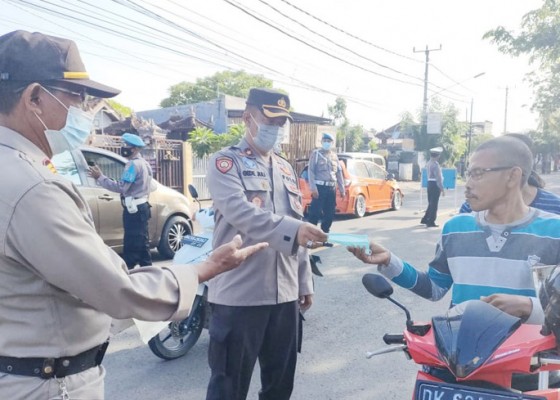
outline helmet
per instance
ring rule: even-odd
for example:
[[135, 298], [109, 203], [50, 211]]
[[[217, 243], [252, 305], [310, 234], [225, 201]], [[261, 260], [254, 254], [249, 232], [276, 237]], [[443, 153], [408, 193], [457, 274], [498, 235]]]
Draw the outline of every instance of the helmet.
[[545, 327], [555, 335], [557, 343], [560, 344], [560, 268], [556, 266], [540, 289], [539, 297], [545, 316]]

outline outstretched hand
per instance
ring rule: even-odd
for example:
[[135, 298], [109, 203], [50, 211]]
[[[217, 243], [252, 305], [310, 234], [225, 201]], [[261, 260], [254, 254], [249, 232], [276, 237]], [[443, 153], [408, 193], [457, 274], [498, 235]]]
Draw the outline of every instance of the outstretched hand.
[[370, 240], [369, 253], [365, 247], [348, 246], [347, 249], [350, 252], [357, 258], [363, 262], [369, 264], [377, 264], [386, 265], [390, 262], [391, 255], [390, 251]]
[[259, 251], [269, 246], [268, 243], [264, 242], [242, 248], [242, 240], [240, 235], [235, 235], [232, 241], [222, 245], [215, 249], [207, 260], [197, 265], [196, 266], [199, 278], [199, 282], [203, 282], [221, 273], [228, 271], [237, 267], [249, 257]]

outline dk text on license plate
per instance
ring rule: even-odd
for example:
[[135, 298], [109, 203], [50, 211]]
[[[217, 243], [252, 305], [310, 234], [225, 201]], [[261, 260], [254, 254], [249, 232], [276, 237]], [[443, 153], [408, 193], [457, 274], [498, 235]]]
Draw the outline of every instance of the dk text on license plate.
[[525, 395], [521, 393], [512, 393], [494, 390], [440, 382], [432, 382], [420, 380], [416, 382], [414, 400], [546, 400], [545, 397]]

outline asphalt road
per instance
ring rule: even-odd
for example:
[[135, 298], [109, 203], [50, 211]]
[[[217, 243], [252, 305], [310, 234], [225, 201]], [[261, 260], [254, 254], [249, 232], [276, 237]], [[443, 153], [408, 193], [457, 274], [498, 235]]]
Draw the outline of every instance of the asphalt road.
[[[385, 347], [382, 339], [383, 333], [401, 333], [404, 327], [405, 317], [401, 310], [387, 301], [377, 299], [370, 295], [360, 283], [364, 273], [375, 272], [373, 267], [362, 264], [356, 260], [341, 246], [321, 250], [317, 254], [321, 256], [324, 277], [315, 279], [316, 291], [313, 307], [306, 313], [303, 349], [298, 361], [295, 390], [291, 399], [322, 400], [410, 399], [418, 367], [399, 353], [385, 354], [368, 360], [364, 357], [366, 351]], [[204, 399], [209, 373], [206, 356], [209, 336], [205, 330], [195, 347], [183, 358], [167, 362], [159, 359], [142, 343], [134, 327], [114, 336], [104, 363], [107, 369], [106, 399], [191, 399], [195, 400]], [[402, 183], [405, 194], [404, 207], [400, 211], [375, 213], [361, 219], [349, 218], [338, 218], [333, 225], [331, 232], [366, 233], [401, 257], [423, 270], [433, 255], [440, 232], [439, 228], [427, 228], [418, 224], [427, 200], [424, 192], [422, 197], [418, 183]], [[433, 315], [445, 311], [449, 302], [448, 296], [435, 304], [396, 287], [394, 297], [407, 307], [416, 321], [428, 320]], [[440, 199], [440, 209], [437, 223], [441, 224], [451, 217], [463, 201], [463, 191], [460, 187]], [[547, 189], [560, 194], [560, 173], [544, 176], [548, 183]], [[257, 366], [248, 399], [258, 399], [259, 379]]]

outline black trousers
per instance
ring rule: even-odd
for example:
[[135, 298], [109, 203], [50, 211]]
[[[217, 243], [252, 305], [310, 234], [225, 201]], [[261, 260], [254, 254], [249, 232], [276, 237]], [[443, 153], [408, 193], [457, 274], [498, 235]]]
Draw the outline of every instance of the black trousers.
[[435, 224], [437, 216], [438, 205], [441, 192], [440, 188], [435, 181], [428, 181], [427, 191], [428, 201], [428, 206], [425, 212], [425, 214], [421, 221], [427, 225], [431, 225]]
[[321, 229], [325, 232], [329, 232], [335, 214], [336, 206], [336, 187], [334, 186], [317, 185], [318, 194], [318, 198], [313, 198], [309, 208], [309, 212], [308, 221], [315, 225], [321, 220]]
[[297, 357], [299, 317], [299, 304], [295, 301], [276, 305], [254, 306], [229, 306], [213, 304], [209, 328], [210, 340], [208, 357], [211, 374], [206, 400], [246, 400], [247, 394], [256, 361], [258, 358], [261, 372], [261, 389], [259, 393], [259, 400], [288, 400], [292, 394]]
[[136, 265], [145, 266], [153, 265], [150, 252], [149, 239], [148, 222], [151, 216], [150, 206], [148, 202], [137, 205], [138, 211], [132, 214], [124, 207], [123, 214], [124, 237], [123, 246], [123, 257], [128, 268], [132, 270]]

